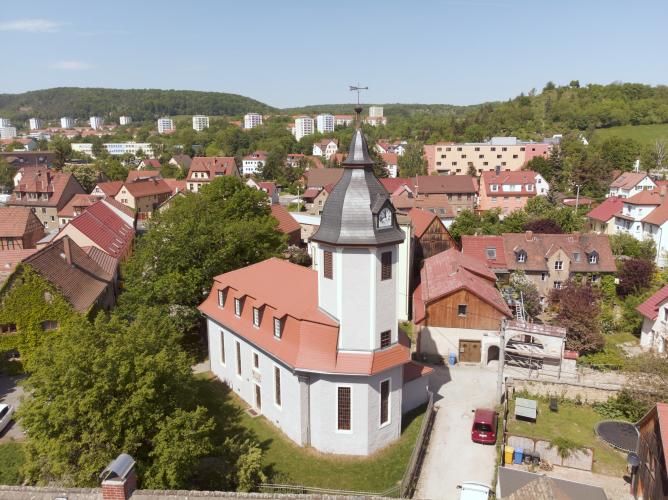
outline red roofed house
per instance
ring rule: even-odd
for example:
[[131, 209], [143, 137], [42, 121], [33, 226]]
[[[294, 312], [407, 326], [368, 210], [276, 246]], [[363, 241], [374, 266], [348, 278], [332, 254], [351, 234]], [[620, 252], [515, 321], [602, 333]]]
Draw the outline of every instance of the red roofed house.
[[606, 234], [610, 235], [616, 233], [615, 222], [615, 215], [623, 211], [624, 202], [622, 198], [616, 196], [607, 198], [599, 205], [587, 213], [588, 226], [590, 230], [599, 234]]
[[44, 227], [32, 210], [26, 207], [0, 207], [0, 252], [28, 249], [32, 249], [36, 248], [36, 243], [45, 236]]
[[640, 345], [642, 349], [655, 351], [659, 353], [668, 353], [668, 285], [666, 285], [650, 297], [636, 308], [639, 313], [643, 316], [643, 323], [641, 329]]
[[338, 139], [323, 139], [313, 144], [312, 152], [313, 156], [317, 156], [324, 157], [327, 161], [334, 155], [338, 152]]
[[97, 184], [91, 192], [91, 194], [99, 198], [115, 197], [118, 193], [123, 184], [123, 181], [110, 181], [106, 182], [101, 182]]
[[31, 208], [36, 215], [47, 230], [56, 230], [59, 226], [58, 213], [76, 193], [84, 193], [84, 189], [71, 173], [54, 172], [44, 167], [26, 170], [25, 174], [21, 176], [14, 188], [14, 192], [8, 203], [9, 206], [21, 206]]
[[[310, 188], [305, 191], [303, 198], [306, 203], [307, 212], [312, 215], [321, 215], [328, 197], [334, 186], [334, 184], [329, 184], [321, 189], [314, 188]], [[313, 196], [312, 195], [314, 191], [318, 193]]]
[[242, 157], [242, 175], [249, 175], [256, 174], [262, 167], [266, 163], [268, 155], [266, 151], [255, 151], [249, 155]]
[[[354, 135], [341, 178], [335, 186], [323, 212], [319, 229], [312, 237], [314, 265], [309, 269], [274, 258], [217, 276], [208, 298], [198, 307], [207, 319], [211, 370], [259, 413], [263, 414], [297, 444], [323, 452], [350, 455], [369, 455], [400, 438], [402, 413], [427, 400], [428, 370], [412, 364], [407, 340], [398, 330], [396, 302], [398, 246], [405, 240], [388, 195], [372, 173], [373, 164], [362, 132], [358, 129]], [[411, 392], [403, 396], [409, 382]]]
[[650, 190], [657, 187], [656, 183], [645, 173], [641, 172], [624, 172], [615, 178], [611, 184], [607, 197], [615, 197], [628, 198], [644, 190]]
[[157, 169], [161, 169], [161, 165], [158, 159], [144, 159], [139, 163], [138, 168], [141, 169], [151, 169], [149, 168]]
[[501, 294], [495, 286], [496, 276], [483, 262], [459, 252], [455, 247], [426, 259], [421, 272], [421, 281], [413, 295], [413, 320], [419, 328], [418, 337], [418, 352], [427, 356], [447, 359], [451, 353], [455, 353], [459, 362], [470, 362], [486, 364], [490, 347], [495, 346], [498, 360], [499, 338], [498, 334], [502, 319], [512, 319], [512, 314]]
[[140, 180], [151, 179], [153, 178], [158, 179], [162, 178], [160, 170], [130, 170], [126, 179], [126, 182], [134, 182]]
[[76, 194], [71, 199], [58, 213], [58, 215], [60, 226], [64, 226], [70, 220], [83, 212], [86, 208], [100, 200], [96, 195], [80, 194]]
[[236, 165], [234, 157], [196, 157], [192, 159], [186, 180], [187, 182], [187, 189], [192, 192], [198, 192], [204, 184], [207, 184], [216, 177], [228, 175], [233, 176], [240, 177], [239, 171]]
[[148, 216], [162, 203], [172, 195], [172, 189], [163, 179], [152, 178], [133, 182], [125, 182], [114, 199], [119, 202], [128, 207], [134, 209], [140, 218]]
[[633, 497], [651, 500], [668, 498], [668, 473], [667, 469], [668, 459], [668, 403], [657, 403], [636, 425], [639, 432], [639, 438], [636, 453], [640, 461], [637, 472], [632, 483]]
[[389, 178], [396, 178], [398, 174], [398, 154], [389, 152], [387, 153], [380, 153], [380, 156], [384, 163], [385, 163]]
[[413, 227], [413, 235], [414, 241], [413, 245], [414, 253], [413, 258], [414, 266], [413, 277], [418, 278], [424, 260], [451, 248], [458, 248], [454, 239], [436, 214], [422, 209], [413, 208], [408, 212], [408, 216], [411, 220]]
[[498, 170], [494, 172], [486, 171], [481, 174], [481, 181], [478, 208], [483, 211], [494, 209], [499, 209], [502, 217], [516, 210], [522, 209], [526, 206], [528, 199], [539, 195], [546, 196], [549, 191], [549, 185], [541, 175], [535, 172], [524, 170], [507, 172]]
[[272, 216], [278, 221], [278, 225], [277, 229], [288, 236], [288, 244], [297, 246], [301, 245], [301, 226], [284, 207], [278, 204], [272, 204], [271, 207]]
[[476, 205], [476, 200], [478, 189], [477, 180], [473, 177], [466, 175], [430, 175], [407, 178], [381, 179], [381, 183], [385, 186], [389, 193], [393, 193], [395, 189], [403, 184], [408, 186], [416, 198], [431, 198], [433, 201], [438, 200], [447, 200], [457, 214], [464, 210], [473, 210]]

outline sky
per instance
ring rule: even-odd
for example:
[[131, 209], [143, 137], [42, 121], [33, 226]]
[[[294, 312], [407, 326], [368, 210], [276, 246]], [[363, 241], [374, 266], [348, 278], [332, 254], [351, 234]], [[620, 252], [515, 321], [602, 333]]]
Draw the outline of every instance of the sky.
[[510, 98], [535, 88], [540, 90], [548, 80], [564, 85], [576, 78], [583, 84], [619, 81], [668, 85], [668, 0], [409, 0], [341, 0], [325, 2], [314, 0], [191, 0], [187, 2], [143, 0], [125, 1], [31, 0], [29, 10], [23, 2], [5, 2], [0, 11], [0, 36], [6, 49], [0, 68], [0, 94], [61, 86], [183, 89], [228, 92], [244, 95], [277, 107], [353, 102], [348, 85], [359, 83], [370, 88], [361, 98], [366, 103], [416, 103], [471, 104]]

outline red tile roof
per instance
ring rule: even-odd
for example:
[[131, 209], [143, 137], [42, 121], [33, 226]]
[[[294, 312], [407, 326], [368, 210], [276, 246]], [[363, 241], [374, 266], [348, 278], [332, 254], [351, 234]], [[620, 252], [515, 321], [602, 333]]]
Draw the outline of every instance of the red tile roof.
[[30, 208], [26, 207], [0, 207], [0, 237], [19, 238], [31, 230], [29, 227], [29, 223], [35, 219], [37, 219], [37, 223], [41, 226], [41, 224]]
[[156, 159], [145, 159], [140, 163], [142, 163], [144, 167], [154, 167], [160, 170], [161, 166], [160, 162]]
[[637, 173], [633, 172], [623, 172], [618, 177], [614, 179], [610, 186], [612, 188], [627, 189], [631, 189], [647, 177], [647, 174], [642, 172]]
[[322, 169], [310, 170], [304, 174], [307, 180], [307, 187], [323, 187], [329, 184], [336, 184], [341, 178], [343, 174], [343, 168], [324, 168]]
[[396, 153], [381, 153], [380, 156], [383, 161], [388, 165], [397, 165], [398, 163], [398, 154]]
[[391, 198], [392, 203], [398, 212], [403, 212], [407, 213], [411, 208], [417, 208], [432, 212], [439, 216], [439, 218], [455, 218], [455, 212], [446, 197], [432, 196], [428, 197], [420, 196], [415, 197], [413, 196], [393, 195]]
[[65, 206], [57, 213], [58, 217], [71, 218], [75, 216], [75, 207], [80, 208], [84, 208], [88, 207], [99, 200], [99, 198], [95, 196], [87, 194], [75, 194]]
[[123, 183], [126, 190], [135, 198], [140, 198], [150, 196], [157, 196], [163, 194], [172, 194], [172, 189], [164, 180], [155, 178], [148, 178], [150, 179], [139, 180], [132, 182]]
[[410, 219], [414, 228], [414, 234], [417, 238], [421, 238], [435, 219], [442, 225], [438, 216], [431, 212], [413, 207], [408, 213]]
[[103, 200], [105, 204], [110, 205], [117, 210], [122, 212], [133, 219], [137, 216], [136, 215], [133, 209], [121, 203], [112, 197], [108, 197]]
[[288, 235], [296, 231], [301, 233], [301, 226], [284, 207], [279, 204], [271, 204], [271, 211], [273, 216], [278, 222], [278, 230]]
[[176, 194], [178, 192], [186, 192], [186, 180], [181, 180], [173, 178], [165, 178], [164, 181], [170, 188], [172, 190], [172, 194]]
[[187, 181], [206, 182], [206, 179], [196, 178], [192, 176], [194, 172], [207, 172], [209, 176], [208, 182], [218, 176], [228, 175], [239, 176], [234, 157], [194, 157], [190, 165], [187, 177]]
[[[497, 195], [500, 193], [511, 194], [514, 196], [536, 196], [536, 173], [532, 171], [523, 171], [500, 172], [498, 175], [493, 171], [486, 171], [482, 173], [481, 180], [481, 189], [485, 189], [486, 194], [489, 196]], [[520, 191], [503, 191], [502, 185], [521, 185]], [[491, 191], [491, 185], [498, 185], [498, 191]], [[527, 189], [527, 185], [532, 185], [531, 191]]]
[[403, 379], [404, 383], [406, 383], [426, 375], [430, 374], [434, 371], [433, 368], [411, 361], [411, 362], [405, 364], [403, 370]]
[[442, 194], [465, 193], [477, 193], [477, 182], [475, 178], [467, 175], [430, 175], [428, 176], [417, 176], [417, 182], [415, 177], [399, 177], [391, 179], [379, 179], [388, 192], [391, 193], [395, 191], [397, 187], [406, 184], [414, 193], [423, 194]]
[[[508, 265], [506, 261], [503, 238], [500, 236], [475, 236], [463, 235], [461, 239], [462, 243], [462, 253], [466, 255], [486, 263], [487, 266], [493, 269], [507, 269]], [[496, 255], [496, 259], [489, 259], [487, 256], [487, 249], [495, 249]]]
[[404, 186], [408, 187], [408, 189], [412, 192], [414, 188], [414, 182], [407, 178], [398, 177], [394, 178], [384, 178], [378, 179], [389, 194], [393, 194], [399, 189]]
[[[61, 172], [55, 172], [45, 167], [38, 167], [40, 168], [26, 170], [19, 183], [15, 188], [9, 203], [11, 205], [55, 207], [62, 207], [70, 199], [64, 199], [63, 196], [67, 190], [70, 196], [78, 192], [83, 192], [83, 190], [78, 182], [71, 173]], [[48, 200], [38, 199], [28, 199], [26, 195], [28, 193], [49, 194]], [[21, 192], [21, 199], [17, 199], [16, 194]]]
[[[421, 284], [418, 291], [414, 292], [414, 303], [423, 302], [414, 309], [423, 313], [415, 316], [414, 321], [419, 322], [424, 319], [424, 307], [429, 303], [463, 289], [467, 290], [508, 317], [512, 317], [512, 313], [495, 285], [496, 278], [492, 272], [470, 258], [462, 258], [461, 253], [455, 249], [450, 249], [425, 259], [421, 273]], [[469, 267], [476, 271], [470, 271]]]
[[587, 215], [589, 218], [604, 222], [608, 222], [616, 214], [622, 212], [624, 201], [621, 197], [610, 197], [606, 199], [599, 205], [590, 211]]
[[274, 192], [276, 189], [276, 182], [263, 181], [262, 182], [258, 182], [258, 185], [261, 190], [265, 191], [270, 198], [273, 196]]
[[106, 205], [104, 201], [100, 201], [91, 206], [84, 212], [70, 221], [62, 230], [61, 233], [65, 232], [67, 226], [72, 226], [106, 252], [113, 257], [120, 258], [124, 256], [134, 237], [134, 230]]
[[650, 212], [641, 222], [650, 223], [659, 226], [663, 225], [664, 223], [668, 221], [668, 200], [664, 200], [662, 204]]
[[123, 184], [123, 181], [111, 181], [107, 182], [101, 182], [96, 185], [104, 192], [106, 196], [111, 197], [116, 196]]
[[668, 285], [666, 285], [651, 296], [644, 302], [637, 306], [636, 310], [645, 317], [653, 321], [657, 319], [660, 306], [668, 299]]
[[644, 190], [624, 200], [625, 203], [636, 205], [660, 205], [664, 197], [659, 190], [655, 189], [651, 190]]
[[37, 249], [22, 249], [20, 250], [6, 250], [0, 252], [0, 285], [2, 285], [9, 275], [14, 272], [17, 265], [26, 258], [38, 251]]
[[130, 170], [126, 179], [126, 182], [133, 182], [138, 180], [154, 178], [161, 178], [160, 170], [145, 170], [141, 169], [139, 170]]
[[[410, 361], [409, 348], [398, 343], [389, 348], [369, 353], [339, 353], [337, 348], [339, 327], [337, 322], [318, 308], [317, 272], [276, 258], [272, 258], [250, 266], [217, 276], [209, 296], [198, 308], [203, 314], [222, 325], [226, 326], [258, 348], [264, 350], [294, 369], [331, 373], [370, 375]], [[273, 336], [273, 317], [283, 318], [283, 332], [280, 340]], [[260, 328], [254, 327], [252, 322], [253, 306], [264, 308]], [[241, 317], [236, 317], [234, 313], [234, 298], [244, 299]], [[218, 290], [228, 290], [224, 308], [218, 305]], [[289, 288], [283, 285], [290, 283]]]

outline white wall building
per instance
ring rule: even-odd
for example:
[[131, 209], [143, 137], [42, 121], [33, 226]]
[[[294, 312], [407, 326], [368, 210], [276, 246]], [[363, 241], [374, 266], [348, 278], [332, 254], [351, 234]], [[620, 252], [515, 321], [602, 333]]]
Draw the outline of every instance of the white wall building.
[[196, 115], [192, 117], [192, 126], [195, 131], [202, 131], [207, 128], [209, 128], [209, 117], [202, 115]]
[[128, 125], [132, 123], [132, 117], [130, 116], [124, 115], [119, 117], [119, 123], [121, 126]]
[[335, 128], [335, 119], [333, 115], [329, 114], [321, 114], [316, 116], [317, 131], [324, 134], [333, 132]]
[[[117, 156], [126, 154], [137, 155], [140, 151], [150, 158], [154, 157], [153, 145], [150, 143], [124, 142], [126, 143], [104, 143], [103, 147], [107, 150], [110, 155]], [[73, 151], [93, 156], [92, 144], [88, 143], [72, 143], [71, 146]]]
[[382, 106], [370, 106], [369, 109], [369, 117], [377, 118], [385, 116], [384, 115], [384, 110]]
[[302, 137], [313, 134], [315, 130], [314, 126], [314, 122], [313, 118], [306, 116], [301, 116], [295, 119], [295, 124], [294, 135], [297, 141], [301, 140]]
[[38, 130], [42, 128], [43, 126], [43, 120], [39, 118], [30, 118], [29, 121], [29, 129], [32, 130]]
[[89, 119], [90, 127], [94, 130], [100, 129], [103, 125], [103, 118], [102, 118], [98, 116], [91, 116]]
[[338, 140], [332, 139], [324, 139], [320, 141], [313, 144], [312, 153], [315, 156], [319, 156], [324, 157], [328, 160], [334, 155], [338, 152]]
[[0, 127], [0, 139], [11, 139], [16, 137], [17, 135], [16, 128], [11, 126], [4, 126]]
[[158, 133], [160, 134], [169, 133], [175, 130], [175, 128], [173, 120], [167, 117], [163, 117], [159, 119], [158, 118], [157, 123]]
[[645, 173], [639, 172], [623, 172], [611, 183], [607, 197], [617, 196], [623, 198], [628, 198], [644, 190], [650, 190], [657, 187], [656, 183]]
[[6, 118], [0, 118], [0, 127], [10, 127], [11, 125], [11, 120]]
[[242, 175], [247, 175], [256, 174], [262, 167], [265, 163], [267, 158], [267, 153], [263, 151], [257, 151], [242, 158], [242, 167], [241, 171]]
[[637, 311], [643, 316], [643, 323], [641, 329], [640, 347], [644, 350], [649, 350], [664, 354], [668, 352], [668, 285], [666, 285], [637, 307]]
[[62, 117], [60, 120], [61, 128], [66, 129], [70, 129], [74, 127], [74, 119], [70, 117]]
[[251, 129], [257, 126], [262, 125], [263, 121], [262, 115], [257, 113], [247, 113], [244, 117], [244, 129]]
[[369, 455], [400, 438], [402, 414], [427, 400], [428, 369], [411, 362], [408, 348], [400, 342], [397, 317], [397, 268], [399, 247], [407, 236], [399, 227], [387, 192], [371, 173], [372, 163], [361, 131], [356, 131], [343, 175], [334, 189], [336, 202], [327, 204], [314, 238], [314, 269], [307, 269], [279, 259], [271, 259], [215, 277], [212, 291], [199, 309], [207, 318], [211, 370], [236, 393], [299, 445], [312, 447], [321, 452], [351, 455]]

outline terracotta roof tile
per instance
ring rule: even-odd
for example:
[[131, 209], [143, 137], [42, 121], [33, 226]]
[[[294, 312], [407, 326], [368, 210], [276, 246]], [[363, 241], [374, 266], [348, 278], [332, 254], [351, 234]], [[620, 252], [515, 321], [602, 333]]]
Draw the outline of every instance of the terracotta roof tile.
[[644, 190], [630, 197], [625, 199], [624, 202], [628, 204], [639, 205], [659, 205], [663, 202], [664, 195], [658, 190], [652, 189], [654, 190]]
[[239, 174], [234, 157], [195, 157], [191, 161], [187, 177], [187, 181], [203, 182], [203, 179], [193, 177], [193, 172], [207, 172], [209, 176], [209, 181], [218, 176], [230, 175], [235, 176], [239, 176]]
[[621, 212], [623, 208], [624, 200], [619, 197], [610, 197], [606, 199], [599, 205], [590, 211], [587, 215], [589, 218], [604, 222], [608, 222], [614, 215]]
[[668, 285], [665, 285], [645, 301], [636, 307], [636, 310], [645, 317], [653, 321], [657, 319], [659, 307], [668, 299]]
[[664, 200], [662, 204], [650, 212], [642, 221], [643, 222], [653, 224], [659, 226], [663, 225], [668, 219], [668, 200]]
[[292, 233], [296, 231], [301, 232], [301, 226], [284, 207], [278, 204], [271, 204], [271, 211], [273, 216], [278, 222], [278, 230], [286, 234]]
[[[485, 189], [486, 195], [491, 196], [501, 194], [510, 194], [514, 196], [533, 196], [537, 195], [535, 186], [536, 182], [536, 173], [532, 171], [527, 171], [523, 170], [521, 171], [501, 172], [497, 175], [494, 171], [486, 171], [482, 173], [481, 180], [481, 188]], [[502, 191], [502, 185], [521, 185], [521, 191]], [[492, 184], [499, 186], [497, 191], [491, 191]], [[533, 186], [531, 190], [527, 190], [527, 185]]]
[[31, 219], [36, 218], [30, 208], [26, 207], [0, 207], [0, 237], [21, 237], [29, 230], [28, 226]]
[[417, 181], [415, 177], [400, 177], [389, 179], [378, 179], [390, 193], [394, 192], [396, 188], [404, 184], [408, 186], [414, 193], [423, 194], [442, 194], [465, 193], [477, 193], [477, 182], [475, 178], [467, 175], [431, 175], [427, 176], [417, 176]]
[[[19, 184], [15, 186], [14, 193], [11, 198], [9, 204], [14, 205], [53, 207], [61, 208], [70, 199], [63, 199], [66, 190], [71, 193], [83, 192], [83, 190], [78, 182], [71, 173], [61, 172], [54, 172], [44, 167], [40, 167], [35, 169], [26, 169], [26, 173], [21, 178]], [[28, 193], [49, 194], [48, 200], [38, 199], [29, 199], [25, 196]], [[21, 193], [21, 199], [17, 199], [16, 194]], [[70, 185], [73, 184], [74, 188]]]
[[414, 228], [414, 233], [417, 238], [421, 238], [432, 223], [436, 219], [441, 224], [440, 220], [436, 214], [420, 209], [416, 208], [412, 208], [408, 213], [409, 218], [410, 218]]
[[160, 170], [148, 170], [140, 169], [138, 170], [130, 170], [126, 179], [126, 182], [134, 182], [138, 180], [156, 178], [161, 178]]
[[610, 186], [612, 188], [627, 189], [631, 189], [647, 177], [647, 174], [642, 172], [637, 173], [635, 172], [623, 172], [618, 177], [614, 179]]
[[59, 210], [57, 215], [60, 217], [68, 217], [70, 218], [75, 216], [75, 207], [80, 208], [84, 208], [88, 207], [99, 200], [99, 198], [95, 196], [87, 194], [75, 194], [67, 203], [61, 210]]
[[186, 190], [187, 180], [181, 180], [173, 178], [165, 178], [164, 181], [170, 188], [172, 190], [172, 194], [176, 194], [178, 192], [185, 192]]
[[156, 196], [162, 194], [172, 194], [172, 189], [164, 180], [155, 178], [148, 178], [150, 179], [139, 180], [132, 182], [124, 182], [124, 188], [135, 198], [140, 198], [150, 196]]
[[104, 192], [106, 196], [110, 197], [114, 197], [120, 190], [123, 184], [123, 181], [110, 181], [108, 182], [101, 182], [96, 185], [98, 187]]
[[134, 231], [132, 227], [127, 224], [110, 208], [105, 204], [107, 200], [98, 202], [91, 206], [84, 212], [67, 223], [61, 232], [65, 232], [66, 226], [72, 226], [106, 252], [113, 257], [120, 258], [124, 256], [134, 237]]
[[310, 170], [304, 174], [307, 180], [307, 187], [323, 187], [329, 184], [336, 184], [341, 178], [343, 174], [343, 168], [324, 168], [322, 169]]
[[[507, 269], [508, 267], [506, 260], [503, 238], [500, 236], [474, 236], [464, 235], [461, 240], [462, 242], [462, 253], [466, 255], [486, 263], [487, 266], [492, 269]], [[494, 249], [495, 253], [495, 258], [488, 258], [487, 249]]]

